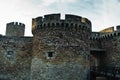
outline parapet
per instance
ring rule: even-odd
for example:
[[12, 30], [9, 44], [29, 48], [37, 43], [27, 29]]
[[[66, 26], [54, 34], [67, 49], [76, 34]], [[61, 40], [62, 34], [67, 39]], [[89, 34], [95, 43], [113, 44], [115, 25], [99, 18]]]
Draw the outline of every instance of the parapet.
[[56, 20], [60, 20], [60, 14], [47, 14], [49, 15], [44, 15], [44, 21]]
[[89, 39], [94, 40], [106, 40], [110, 39], [108, 40], [115, 38], [113, 37], [117, 37], [120, 36], [120, 26], [116, 26], [116, 30], [115, 32], [114, 27], [110, 27], [100, 31], [101, 32], [92, 32], [91, 38]]
[[90, 39], [92, 40], [96, 40], [99, 39], [100, 35], [100, 32], [92, 32], [91, 35]]
[[11, 23], [7, 23], [6, 28], [6, 36], [19, 36], [17, 37], [21, 36], [24, 36], [25, 26], [25, 24], [16, 22], [9, 22]]
[[72, 28], [70, 29], [75, 28], [78, 30], [79, 28], [80, 30], [84, 29], [85, 31], [85, 29], [89, 31], [90, 33], [91, 31], [91, 24], [90, 20], [89, 20], [86, 18], [79, 16], [70, 14], [66, 14], [65, 17], [65, 19], [61, 19], [60, 17], [62, 16], [59, 14], [46, 14], [48, 15], [44, 15], [44, 17], [40, 17], [42, 16], [35, 18], [33, 18], [32, 21], [32, 32], [35, 32], [33, 31], [40, 29], [38, 30], [42, 30], [45, 29], [43, 30], [50, 28], [56, 28], [54, 27], [59, 28], [57, 27], [65, 29], [68, 28]]
[[25, 24], [16, 22], [11, 22], [6, 24], [8, 25], [6, 26], [24, 26], [25, 28]]

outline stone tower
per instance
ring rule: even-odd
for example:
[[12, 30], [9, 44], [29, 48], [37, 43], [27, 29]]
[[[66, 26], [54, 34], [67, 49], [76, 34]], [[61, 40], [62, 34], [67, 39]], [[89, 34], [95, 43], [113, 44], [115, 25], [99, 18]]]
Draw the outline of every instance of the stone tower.
[[12, 23], [8, 23], [6, 29], [6, 36], [16, 36], [21, 37], [19, 36], [24, 36], [25, 26], [25, 24], [16, 22], [10, 22]]
[[38, 17], [33, 19], [32, 22], [33, 43], [32, 56], [33, 56], [31, 68], [31, 80], [87, 80], [88, 77], [89, 79], [89, 72], [90, 68], [89, 61], [90, 50], [89, 45], [89, 38], [91, 31], [91, 22], [87, 19], [79, 16], [68, 14], [65, 15], [65, 19], [64, 20], [60, 19], [60, 14], [49, 14], [42, 17]]
[[[6, 36], [0, 36], [0, 80], [30, 80], [31, 66], [31, 60], [32, 44], [32, 37], [26, 37], [25, 38], [24, 34], [25, 25], [21, 23], [17, 23], [11, 22], [13, 23], [8, 23], [7, 26], [6, 32]], [[24, 36], [24, 37], [20, 37], [23, 36]]]

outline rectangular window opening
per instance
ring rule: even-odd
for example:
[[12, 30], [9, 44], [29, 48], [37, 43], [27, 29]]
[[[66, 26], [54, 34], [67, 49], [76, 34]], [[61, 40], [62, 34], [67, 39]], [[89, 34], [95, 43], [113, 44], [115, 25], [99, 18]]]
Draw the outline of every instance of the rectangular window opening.
[[53, 52], [48, 52], [48, 57], [53, 57]]

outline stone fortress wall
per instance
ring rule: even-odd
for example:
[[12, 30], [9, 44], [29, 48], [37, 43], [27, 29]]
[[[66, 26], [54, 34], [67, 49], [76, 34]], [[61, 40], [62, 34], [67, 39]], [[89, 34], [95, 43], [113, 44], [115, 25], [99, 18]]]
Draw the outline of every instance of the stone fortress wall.
[[45, 15], [44, 18], [40, 17], [36, 18], [33, 19], [32, 23], [33, 29], [32, 27], [33, 37], [33, 56], [31, 69], [32, 79], [33, 80], [39, 79], [44, 80], [83, 80], [87, 80], [89, 74], [90, 68], [89, 64], [89, 60], [88, 56], [90, 55], [89, 52], [89, 38], [91, 31], [91, 23], [88, 19], [73, 15], [67, 15], [65, 16], [65, 20], [61, 20], [60, 18], [60, 14], [48, 14], [50, 15]]
[[[120, 37], [120, 28], [119, 24], [116, 28], [118, 30], [114, 30], [113, 27], [108, 28], [103, 30], [100, 32], [92, 32], [92, 26], [91, 21], [86, 18], [81, 17], [76, 15], [68, 14], [65, 15], [65, 19], [60, 19], [61, 15], [59, 14], [49, 14], [42, 17], [32, 18], [32, 29], [33, 37], [28, 37], [24, 36], [25, 26], [25, 24], [16, 22], [12, 22], [7, 24], [6, 27], [6, 35], [4, 36], [0, 35], [0, 79], [3, 80], [89, 80], [90, 65], [90, 61], [91, 55], [92, 55], [97, 58], [99, 62], [98, 66], [102, 65], [111, 66], [119, 66], [120, 68]], [[105, 53], [102, 53], [102, 57], [100, 57], [102, 51], [103, 52]]]
[[32, 37], [25, 37], [24, 34], [25, 28], [25, 24], [16, 22], [11, 22], [6, 25], [6, 35], [4, 36], [1, 35], [0, 38], [0, 80], [30, 80], [31, 68], [31, 60], [32, 56], [31, 58], [32, 46]]
[[[119, 30], [120, 26], [116, 26], [116, 30], [114, 30], [114, 27], [107, 28], [103, 30], [102, 31], [102, 32], [91, 33], [93, 34], [90, 39], [91, 39], [91, 46], [92, 48], [103, 49], [105, 50], [105, 54], [101, 57], [100, 61], [100, 65], [109, 66], [116, 67], [120, 67], [120, 48], [119, 50], [120, 46], [120, 28]], [[108, 32], [107, 30], [108, 28]]]
[[3, 80], [30, 80], [30, 79], [29, 75], [30, 77], [31, 61], [31, 54], [32, 46], [31, 48], [32, 44], [32, 38], [30, 37], [11, 37], [1, 36], [0, 39], [0, 79]]

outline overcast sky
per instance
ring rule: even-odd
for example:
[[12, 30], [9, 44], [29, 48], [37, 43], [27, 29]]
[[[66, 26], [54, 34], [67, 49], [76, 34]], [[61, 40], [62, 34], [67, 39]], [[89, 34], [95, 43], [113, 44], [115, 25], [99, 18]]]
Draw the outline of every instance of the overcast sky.
[[92, 30], [95, 31], [99, 31], [107, 27], [115, 26], [120, 24], [120, 0], [0, 0], [0, 34], [5, 34], [6, 24], [7, 23], [15, 21], [24, 23], [26, 26], [25, 35], [28, 36], [32, 35], [31, 32], [31, 22], [32, 18], [39, 17], [37, 16], [42, 16], [46, 14], [55, 13], [61, 13], [63, 18], [64, 18], [64, 14], [73, 14], [85, 17], [92, 21]]

